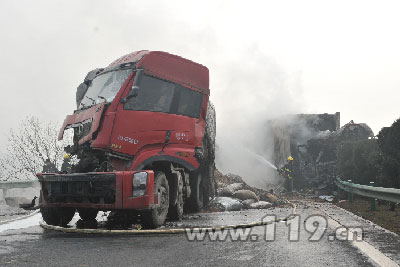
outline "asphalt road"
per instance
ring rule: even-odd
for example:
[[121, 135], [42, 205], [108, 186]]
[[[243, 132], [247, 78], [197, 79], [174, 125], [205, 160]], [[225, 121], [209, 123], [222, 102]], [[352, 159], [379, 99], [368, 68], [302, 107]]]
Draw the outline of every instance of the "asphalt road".
[[[375, 266], [367, 254], [363, 253], [349, 241], [329, 241], [328, 237], [334, 233], [334, 228], [328, 224], [326, 231], [321, 240], [313, 242], [309, 240], [311, 233], [304, 230], [301, 222], [299, 241], [288, 241], [289, 229], [285, 222], [276, 223], [276, 230], [275, 241], [265, 241], [265, 226], [256, 227], [251, 230], [252, 238], [258, 241], [232, 241], [230, 237], [225, 241], [211, 241], [209, 237], [202, 241], [189, 241], [185, 234], [172, 235], [122, 236], [71, 234], [44, 230], [39, 225], [17, 230], [11, 230], [0, 232], [0, 266], [292, 266]], [[236, 222], [248, 222], [260, 219], [266, 214], [274, 214], [280, 217], [290, 214], [290, 209], [253, 210], [238, 212], [204, 214], [190, 217], [182, 223], [186, 225], [212, 224], [228, 224]], [[301, 205], [297, 211], [302, 222], [312, 215], [322, 214], [316, 209]]]

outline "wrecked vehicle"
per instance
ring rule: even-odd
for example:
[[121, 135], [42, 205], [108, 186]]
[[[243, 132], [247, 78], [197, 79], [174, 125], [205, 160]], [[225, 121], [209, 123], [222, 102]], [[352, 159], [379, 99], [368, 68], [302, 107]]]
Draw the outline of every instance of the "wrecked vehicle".
[[151, 228], [161, 226], [168, 217], [172, 219], [181, 219], [185, 207], [198, 212], [215, 194], [215, 184], [214, 171], [216, 123], [215, 110], [209, 99], [209, 72], [206, 67], [178, 56], [163, 52], [145, 51], [137, 51], [122, 57], [111, 63], [108, 67], [94, 70], [88, 73], [82, 84], [78, 87], [76, 95], [77, 108], [72, 115], [66, 117], [59, 134], [59, 140], [63, 139], [64, 131], [73, 128], [73, 145], [65, 148], [66, 152], [77, 158], [79, 162], [73, 166], [71, 174], [41, 173], [37, 175], [41, 185], [41, 210], [44, 221], [49, 224], [62, 226], [69, 223], [77, 210], [82, 220], [86, 221], [95, 220], [98, 211], [124, 211], [134, 216], [138, 215], [145, 226]]
[[318, 188], [318, 191], [332, 192], [336, 187], [335, 182], [337, 174], [337, 150], [347, 142], [353, 141], [367, 140], [375, 135], [372, 130], [366, 123], [356, 123], [352, 121], [340, 127], [340, 112], [332, 114], [300, 114], [287, 116], [269, 121], [268, 124], [269, 130], [274, 138], [274, 162], [276, 166], [283, 166], [286, 158], [290, 155], [294, 158], [294, 167], [296, 174], [294, 181], [295, 188]]

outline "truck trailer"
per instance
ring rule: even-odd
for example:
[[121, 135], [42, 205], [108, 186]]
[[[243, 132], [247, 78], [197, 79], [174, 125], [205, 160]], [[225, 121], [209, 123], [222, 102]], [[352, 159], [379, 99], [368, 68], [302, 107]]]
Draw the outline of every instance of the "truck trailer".
[[199, 211], [215, 194], [216, 189], [214, 171], [216, 125], [215, 110], [209, 99], [209, 70], [204, 66], [184, 58], [164, 52], [142, 50], [120, 57], [105, 68], [98, 68], [89, 72], [76, 91], [76, 110], [65, 118], [57, 139], [62, 140], [66, 130], [73, 129], [73, 143], [65, 148], [66, 153], [77, 159], [77, 163], [72, 166], [71, 173], [37, 173], [41, 185], [40, 208], [44, 221], [48, 224], [64, 226], [70, 222], [76, 211], [84, 222], [96, 219], [98, 211], [115, 211], [138, 217], [145, 227], [152, 228], [163, 225], [167, 217], [172, 220], [181, 220], [184, 210]]

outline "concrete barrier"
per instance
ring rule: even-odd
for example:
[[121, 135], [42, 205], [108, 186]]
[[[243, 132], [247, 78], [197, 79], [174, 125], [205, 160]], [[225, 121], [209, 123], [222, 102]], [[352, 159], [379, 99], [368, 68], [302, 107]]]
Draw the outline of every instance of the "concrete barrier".
[[35, 180], [31, 180], [27, 181], [6, 181], [0, 182], [0, 189], [7, 189], [22, 188], [39, 187], [40, 185], [39, 181]]
[[0, 190], [0, 205], [2, 205], [6, 204], [5, 201], [5, 197], [3, 191], [4, 190]]
[[37, 181], [31, 180], [33, 181], [12, 181], [0, 182], [0, 205], [6, 204], [10, 206], [17, 207], [23, 203], [30, 203], [34, 196], [39, 196], [40, 188], [40, 183]]

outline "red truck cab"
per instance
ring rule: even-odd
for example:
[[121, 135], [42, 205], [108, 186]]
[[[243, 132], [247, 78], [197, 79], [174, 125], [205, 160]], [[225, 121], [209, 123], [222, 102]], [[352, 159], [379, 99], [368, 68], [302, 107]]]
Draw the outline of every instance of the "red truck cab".
[[167, 217], [178, 219], [182, 216], [184, 204], [191, 205], [196, 211], [214, 195], [215, 111], [209, 100], [209, 71], [205, 66], [169, 53], [143, 50], [129, 54], [118, 59], [105, 68], [89, 72], [84, 81], [77, 89], [77, 109], [73, 114], [66, 117], [59, 134], [59, 139], [63, 139], [64, 131], [72, 128], [74, 132], [74, 144], [64, 149], [80, 161], [72, 167], [74, 174], [37, 174], [42, 186], [41, 202], [43, 217], [47, 223], [62, 225], [68, 223], [77, 209], [82, 219], [92, 219], [98, 210], [125, 210], [142, 212], [143, 223], [155, 228], [163, 223]]

